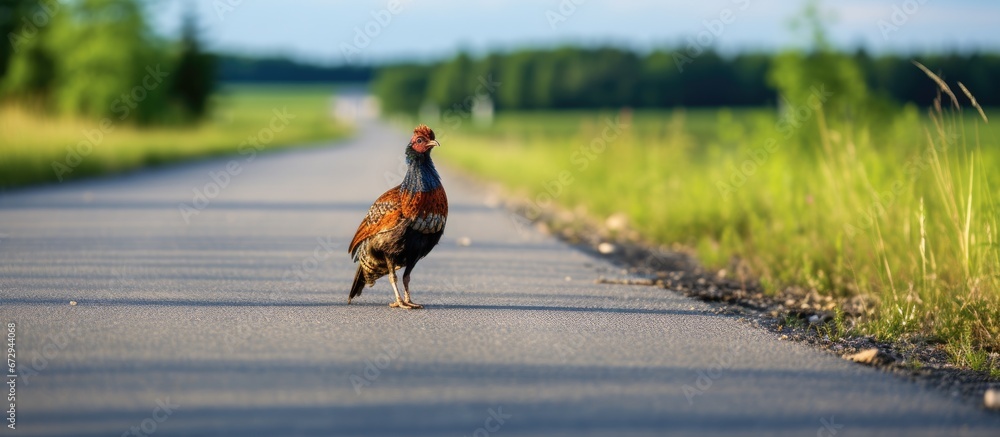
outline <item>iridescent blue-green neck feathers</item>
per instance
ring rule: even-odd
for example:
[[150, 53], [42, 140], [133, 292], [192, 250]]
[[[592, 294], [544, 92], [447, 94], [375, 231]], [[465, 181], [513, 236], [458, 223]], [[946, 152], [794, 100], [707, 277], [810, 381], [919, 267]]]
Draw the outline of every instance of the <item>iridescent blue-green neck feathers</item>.
[[407, 147], [406, 153], [407, 171], [400, 186], [400, 190], [411, 192], [428, 192], [438, 188], [442, 185], [440, 177], [430, 157], [430, 151], [422, 153], [416, 151], [411, 147]]

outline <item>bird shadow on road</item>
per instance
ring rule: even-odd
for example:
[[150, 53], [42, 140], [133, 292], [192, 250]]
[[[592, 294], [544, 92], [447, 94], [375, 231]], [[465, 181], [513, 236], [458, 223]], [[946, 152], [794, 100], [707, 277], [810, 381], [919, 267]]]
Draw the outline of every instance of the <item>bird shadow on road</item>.
[[521, 311], [544, 311], [567, 312], [586, 312], [632, 314], [675, 315], [720, 316], [707, 311], [676, 309], [655, 309], [633, 308], [587, 307], [560, 306], [538, 305], [497, 305], [475, 304], [427, 304], [424, 309], [431, 310], [439, 309], [462, 310], [498, 310]]
[[[280, 308], [303, 307], [340, 307], [365, 308], [374, 307], [385, 308], [389, 311], [402, 311], [387, 308], [387, 304], [383, 302], [356, 302], [349, 305], [343, 301], [229, 301], [193, 300], [137, 299], [98, 299], [96, 300], [82, 300], [77, 304], [81, 307], [94, 306], [130, 306], [207, 307], [265, 307]], [[538, 305], [439, 304], [426, 304], [423, 312], [433, 312], [437, 310], [466, 310], [568, 312], [620, 314], [681, 315], [724, 317], [725, 315], [699, 310], [671, 309], [622, 308], [606, 307], [585, 307]], [[6, 298], [3, 303], [10, 305], [66, 305], [69, 300], [46, 298]]]
[[[78, 302], [79, 307], [96, 306], [176, 306], [205, 307], [313, 307], [340, 306], [337, 302], [323, 301], [324, 302], [304, 301], [225, 301], [191, 300], [139, 299], [109, 299], [105, 298], [95, 299], [83, 299]], [[2, 303], [10, 305], [18, 304], [23, 305], [66, 305], [69, 299], [41, 298], [4, 298]]]

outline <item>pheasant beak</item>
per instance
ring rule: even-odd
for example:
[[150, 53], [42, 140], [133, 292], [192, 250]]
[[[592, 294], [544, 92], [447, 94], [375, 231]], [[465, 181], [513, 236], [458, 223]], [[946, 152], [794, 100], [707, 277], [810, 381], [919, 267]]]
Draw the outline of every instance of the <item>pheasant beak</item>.
[[433, 140], [430, 140], [427, 144], [427, 148], [429, 149], [440, 145], [437, 141]]

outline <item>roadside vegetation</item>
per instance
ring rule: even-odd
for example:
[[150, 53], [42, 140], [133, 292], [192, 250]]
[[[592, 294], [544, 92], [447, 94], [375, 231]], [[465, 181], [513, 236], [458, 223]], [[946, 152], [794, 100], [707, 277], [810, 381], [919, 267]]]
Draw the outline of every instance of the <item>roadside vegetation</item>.
[[279, 132], [275, 132], [270, 142], [259, 141], [261, 150], [319, 142], [348, 135], [350, 129], [334, 122], [330, 114], [330, 99], [334, 88], [327, 86], [242, 85], [223, 88], [214, 98], [209, 114], [199, 123], [179, 126], [140, 126], [124, 123], [106, 132], [101, 131], [99, 121], [90, 118], [65, 116], [54, 117], [41, 114], [16, 106], [0, 107], [0, 188], [71, 179], [124, 171], [181, 160], [214, 155], [234, 154], [242, 143], [262, 130], [267, 130], [276, 114], [287, 114], [288, 124]]
[[[794, 286], [842, 300], [860, 299], [863, 309], [853, 325], [838, 320], [833, 335], [872, 335], [887, 342], [902, 339], [943, 343], [956, 364], [983, 371], [1000, 364], [988, 354], [1000, 351], [1000, 246], [998, 242], [1000, 177], [1000, 129], [985, 122], [974, 108], [923, 111], [909, 105], [884, 125], [862, 127], [850, 122], [832, 123], [821, 109], [799, 121], [806, 134], [786, 128], [795, 112], [779, 115], [772, 110], [694, 110], [587, 113], [511, 113], [501, 115], [490, 129], [470, 127], [454, 132], [448, 142], [457, 146], [440, 150], [442, 159], [479, 176], [503, 182], [543, 209], [551, 200], [567, 208], [583, 207], [586, 215], [600, 219], [622, 213], [648, 242], [667, 245], [678, 243], [694, 250], [704, 265], [742, 280], [757, 278], [767, 293]], [[599, 139], [619, 119], [622, 134], [603, 145]], [[950, 96], [941, 105], [951, 107]]]
[[83, 0], [71, 2], [11, 0], [0, 3], [0, 33], [6, 36], [0, 48], [0, 189], [130, 170], [149, 165], [216, 154], [233, 153], [248, 137], [268, 128], [275, 111], [292, 114], [286, 127], [260, 148], [329, 139], [345, 134], [345, 129], [330, 122], [330, 89], [291, 87], [243, 87], [219, 89], [216, 55], [204, 51], [194, 14], [187, 14], [177, 40], [156, 35], [149, 25], [150, 4], [137, 0]]

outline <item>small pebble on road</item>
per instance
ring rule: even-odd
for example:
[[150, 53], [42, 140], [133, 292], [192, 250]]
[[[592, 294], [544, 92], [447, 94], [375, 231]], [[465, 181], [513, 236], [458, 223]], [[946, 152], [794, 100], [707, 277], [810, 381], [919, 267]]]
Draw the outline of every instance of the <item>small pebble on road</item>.
[[996, 389], [988, 389], [984, 395], [984, 403], [985, 407], [992, 409], [1000, 409], [1000, 390]]
[[603, 242], [598, 245], [597, 250], [602, 254], [609, 254], [614, 253], [616, 249], [615, 245], [607, 242]]

